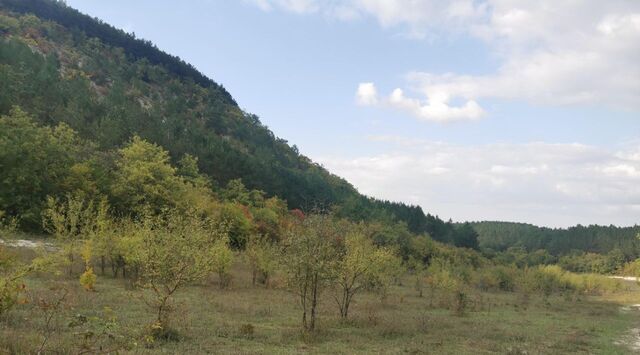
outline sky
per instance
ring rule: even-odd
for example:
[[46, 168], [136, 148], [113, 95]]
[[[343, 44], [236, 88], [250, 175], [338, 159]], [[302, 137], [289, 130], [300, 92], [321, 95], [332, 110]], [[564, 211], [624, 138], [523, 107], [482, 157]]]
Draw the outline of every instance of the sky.
[[226, 88], [244, 110], [256, 114], [278, 136], [298, 146], [301, 152], [352, 183], [362, 194], [419, 205], [427, 212], [456, 221], [501, 220], [564, 228], [576, 224], [634, 225], [640, 223], [640, 0], [527, 1], [505, 0], [196, 0], [179, 2], [166, 0], [67, 0], [68, 5], [155, 43], [161, 49], [185, 60]]

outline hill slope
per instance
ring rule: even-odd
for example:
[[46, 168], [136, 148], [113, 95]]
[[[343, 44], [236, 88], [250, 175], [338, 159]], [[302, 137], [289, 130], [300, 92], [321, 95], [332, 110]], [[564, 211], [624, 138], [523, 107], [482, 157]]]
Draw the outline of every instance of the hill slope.
[[150, 42], [135, 37], [67, 6], [62, 2], [50, 0], [0, 0], [0, 114], [6, 114], [16, 105], [33, 116], [41, 124], [53, 126], [62, 121], [80, 133], [81, 137], [97, 143], [102, 151], [108, 151], [120, 146], [135, 134], [169, 150], [174, 163], [187, 152], [199, 158], [199, 167], [218, 187], [233, 179], [241, 178], [248, 188], [264, 190], [268, 195], [284, 198], [292, 208], [334, 207], [339, 215], [357, 220], [377, 220], [405, 222], [413, 233], [429, 232], [434, 238], [444, 241], [453, 241], [453, 225], [433, 216], [425, 215], [420, 207], [372, 199], [362, 195], [350, 184], [299, 153], [296, 147], [277, 137], [255, 115], [242, 111], [228, 92], [221, 86], [178, 58], [161, 51]]

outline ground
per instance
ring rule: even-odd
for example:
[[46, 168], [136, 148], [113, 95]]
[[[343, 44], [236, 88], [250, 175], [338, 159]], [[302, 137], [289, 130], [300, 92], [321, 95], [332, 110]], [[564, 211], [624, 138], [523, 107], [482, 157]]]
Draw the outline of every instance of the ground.
[[103, 314], [102, 310], [109, 307], [117, 318], [116, 333], [136, 337], [137, 346], [130, 351], [134, 353], [205, 353], [250, 354], [272, 353], [391, 354], [487, 354], [491, 353], [532, 354], [562, 354], [566, 353], [607, 354], [632, 353], [638, 338], [638, 309], [629, 305], [640, 303], [640, 289], [631, 282], [629, 290], [611, 295], [589, 296], [553, 296], [525, 295], [518, 293], [490, 293], [474, 291], [468, 295], [469, 305], [464, 315], [455, 315], [451, 310], [444, 308], [428, 288], [420, 298], [409, 278], [392, 288], [384, 301], [375, 293], [364, 293], [357, 296], [348, 321], [339, 321], [337, 308], [328, 293], [322, 300], [318, 331], [314, 334], [303, 334], [300, 330], [300, 313], [293, 295], [279, 287], [276, 279], [273, 288], [252, 287], [248, 269], [241, 261], [234, 267], [232, 288], [220, 290], [215, 283], [215, 277], [205, 284], [186, 288], [179, 295], [180, 302], [172, 323], [180, 339], [176, 341], [159, 341], [147, 346], [139, 335], [154, 321], [154, 314], [140, 298], [140, 292], [131, 288], [127, 280], [99, 275], [95, 293], [84, 291], [76, 279], [63, 275], [34, 275], [26, 280], [30, 303], [19, 305], [0, 324], [0, 348], [9, 353], [27, 353], [36, 351], [46, 332], [45, 313], [37, 304], [40, 297], [46, 299], [54, 293], [50, 288], [62, 286], [69, 291], [64, 307], [53, 315], [46, 351], [62, 353], [77, 353], [84, 335], [69, 324], [80, 315], [91, 316]]

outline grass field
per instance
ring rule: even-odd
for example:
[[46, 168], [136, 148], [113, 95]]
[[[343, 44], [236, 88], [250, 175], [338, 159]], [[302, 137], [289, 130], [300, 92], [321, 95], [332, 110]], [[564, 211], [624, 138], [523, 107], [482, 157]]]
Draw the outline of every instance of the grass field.
[[[279, 288], [277, 278], [273, 288], [253, 287], [247, 267], [239, 262], [234, 267], [232, 286], [220, 291], [212, 277], [210, 284], [190, 287], [178, 294], [179, 304], [172, 323], [180, 340], [169, 340], [146, 344], [140, 337], [154, 318], [153, 312], [141, 299], [140, 292], [132, 289], [126, 280], [105, 276], [98, 279], [96, 292], [85, 292], [76, 280], [65, 276], [35, 275], [26, 280], [29, 302], [18, 306], [0, 323], [0, 349], [7, 353], [33, 353], [39, 348], [46, 334], [51, 334], [45, 345], [45, 353], [79, 353], [83, 340], [99, 339], [105, 324], [90, 328], [94, 335], [87, 338], [85, 328], [68, 326], [80, 315], [101, 317], [106, 306], [115, 317], [117, 326], [109, 325], [108, 332], [125, 336], [137, 344], [128, 351], [134, 353], [211, 353], [254, 354], [321, 353], [344, 354], [360, 353], [461, 354], [505, 353], [512, 354], [555, 354], [570, 353], [619, 354], [631, 352], [629, 331], [638, 325], [638, 311], [625, 305], [640, 303], [640, 290], [634, 285], [622, 292], [605, 296], [527, 296], [517, 293], [486, 293], [475, 291], [469, 294], [467, 312], [458, 316], [442, 305], [433, 290], [426, 289], [423, 297], [419, 297], [408, 278], [392, 289], [383, 301], [379, 295], [363, 293], [355, 299], [350, 320], [340, 322], [337, 309], [328, 293], [322, 300], [318, 332], [304, 335], [300, 330], [300, 313], [293, 295]], [[39, 299], [52, 299], [59, 291], [51, 291], [52, 287], [65, 289], [69, 292], [60, 310], [47, 312], [37, 305]], [[104, 350], [109, 350], [112, 340], [106, 339]], [[46, 314], [51, 315], [50, 323], [46, 326]]]

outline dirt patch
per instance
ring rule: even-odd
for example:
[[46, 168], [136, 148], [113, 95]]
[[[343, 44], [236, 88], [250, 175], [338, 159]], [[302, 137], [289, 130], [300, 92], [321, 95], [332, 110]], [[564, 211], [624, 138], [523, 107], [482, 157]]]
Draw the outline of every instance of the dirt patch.
[[44, 248], [47, 250], [56, 250], [57, 248], [53, 243], [41, 241], [36, 241], [20, 239], [14, 239], [6, 240], [0, 239], [0, 244], [5, 245], [9, 247], [33, 249]]

